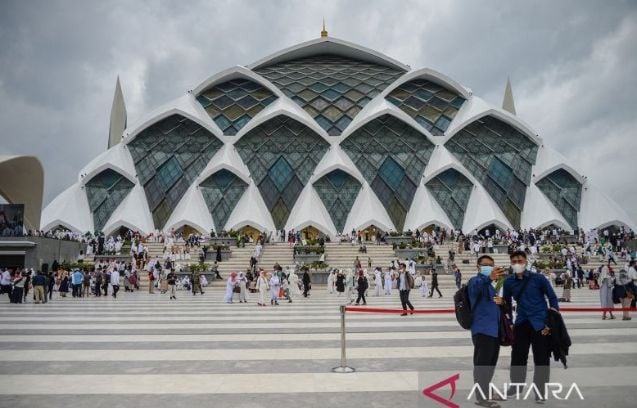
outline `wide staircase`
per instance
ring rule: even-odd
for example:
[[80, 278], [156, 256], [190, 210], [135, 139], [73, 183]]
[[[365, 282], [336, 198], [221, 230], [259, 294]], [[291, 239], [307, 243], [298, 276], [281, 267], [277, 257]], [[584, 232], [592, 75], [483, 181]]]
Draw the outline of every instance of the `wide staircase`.
[[[357, 256], [363, 267], [368, 268], [368, 258], [371, 258], [372, 269], [379, 265], [385, 270], [396, 257], [391, 246], [384, 244], [380, 245], [370, 242], [366, 244], [367, 253], [359, 253], [359, 245], [352, 245], [348, 243], [325, 243], [325, 261], [330, 268], [345, 269], [352, 269]], [[465, 282], [476, 273], [476, 257], [469, 251], [458, 252], [457, 243], [449, 241], [439, 245], [434, 245], [435, 254], [442, 259], [445, 269], [450, 248], [455, 252], [454, 262], [462, 272], [463, 277], [462, 281]], [[293, 251], [287, 243], [273, 243], [264, 245], [259, 265], [270, 271], [276, 262], [284, 267], [294, 265]], [[255, 244], [246, 244], [245, 247], [231, 247], [232, 253], [231, 258], [218, 264], [219, 272], [224, 278], [231, 272], [244, 271], [248, 268], [255, 249]], [[149, 259], [163, 256], [164, 244], [149, 242], [144, 244], [147, 248]], [[455, 280], [453, 274], [439, 273], [438, 278], [440, 287], [448, 289], [455, 288]], [[508, 266], [510, 263], [508, 253], [491, 253], [496, 265]], [[590, 268], [596, 269], [605, 262], [600, 261], [598, 256], [593, 256], [583, 267], [587, 273]], [[191, 260], [177, 260], [178, 264], [198, 263], [200, 249], [196, 249], [191, 255]], [[140, 276], [140, 289], [147, 290], [148, 286], [148, 277], [144, 271]], [[215, 286], [221, 286], [225, 284], [225, 280], [209, 280], [209, 284]], [[623, 260], [617, 259], [619, 266], [623, 266]], [[578, 254], [582, 251], [582, 247], [577, 247]], [[429, 284], [432, 278], [426, 277]]]

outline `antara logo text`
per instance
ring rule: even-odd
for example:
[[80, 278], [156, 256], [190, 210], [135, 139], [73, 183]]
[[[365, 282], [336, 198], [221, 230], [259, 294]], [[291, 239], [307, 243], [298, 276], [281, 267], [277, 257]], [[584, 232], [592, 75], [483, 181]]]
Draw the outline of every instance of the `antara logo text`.
[[[558, 400], [568, 400], [574, 397], [584, 400], [584, 396], [576, 383], [572, 383], [569, 387], [565, 387], [560, 383], [546, 383], [542, 393], [535, 384], [517, 383], [503, 383], [500, 389], [496, 384], [490, 383], [487, 391], [483, 390], [478, 384], [474, 384], [469, 393], [466, 400], [470, 400], [479, 396], [483, 399], [492, 399], [497, 396], [503, 399], [512, 400], [521, 400], [534, 399], [536, 395], [542, 395], [545, 400], [553, 399]], [[460, 374], [456, 374], [443, 380], [424, 389], [422, 392], [425, 396], [448, 408], [459, 408], [459, 405], [452, 401], [456, 391], [456, 382], [460, 379]], [[448, 385], [451, 392], [447, 398], [433, 392]], [[516, 392], [507, 397], [507, 390], [512, 389]], [[527, 388], [526, 392], [523, 391]]]

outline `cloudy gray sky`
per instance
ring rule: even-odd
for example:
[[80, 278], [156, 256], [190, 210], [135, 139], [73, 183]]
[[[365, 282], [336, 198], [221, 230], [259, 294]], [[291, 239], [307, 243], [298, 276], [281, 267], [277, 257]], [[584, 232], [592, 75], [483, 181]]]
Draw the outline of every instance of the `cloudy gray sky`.
[[323, 15], [330, 35], [376, 49], [415, 68], [430, 67], [449, 75], [491, 103], [500, 104], [507, 76], [511, 78], [519, 116], [533, 126], [544, 140], [570, 159], [637, 220], [637, 190], [635, 186], [637, 146], [637, 0], [618, 1], [415, 1], [354, 0], [346, 1], [221, 0], [183, 1], [44, 1], [0, 0], [0, 154], [29, 154], [38, 156], [45, 167], [45, 205], [75, 181], [78, 172], [88, 161], [106, 148], [109, 116], [116, 76], [120, 75], [130, 123], [148, 111], [183, 94], [210, 75], [233, 65], [246, 65], [274, 51], [318, 36]]

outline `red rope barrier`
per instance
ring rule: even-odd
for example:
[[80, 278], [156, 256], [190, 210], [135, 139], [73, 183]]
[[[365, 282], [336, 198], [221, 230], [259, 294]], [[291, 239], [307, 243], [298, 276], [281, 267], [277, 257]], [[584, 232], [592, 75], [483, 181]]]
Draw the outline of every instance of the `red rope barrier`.
[[[418, 314], [455, 314], [455, 309], [421, 309], [412, 311], [400, 309], [372, 308], [349, 306], [345, 308], [346, 312], [367, 313], [396, 314], [396, 313], [403, 314], [401, 313]], [[566, 307], [560, 308], [560, 312], [612, 312], [635, 311], [635, 309], [625, 308], [604, 308], [582, 307]]]

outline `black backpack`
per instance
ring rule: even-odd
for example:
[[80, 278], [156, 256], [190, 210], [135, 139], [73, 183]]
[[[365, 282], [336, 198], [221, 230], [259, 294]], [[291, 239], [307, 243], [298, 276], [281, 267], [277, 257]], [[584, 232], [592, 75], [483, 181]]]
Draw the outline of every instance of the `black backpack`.
[[[469, 299], [468, 288], [466, 284], [463, 284], [460, 289], [458, 289], [454, 296], [454, 306], [455, 310], [456, 318], [458, 322], [463, 329], [470, 330], [473, 320], [473, 311]], [[478, 297], [478, 301], [476, 303], [476, 307], [480, 300], [480, 297]]]

